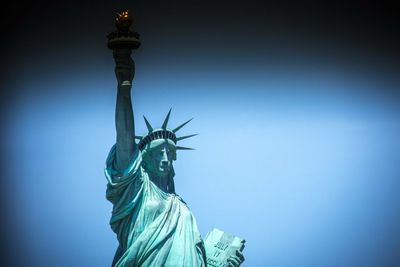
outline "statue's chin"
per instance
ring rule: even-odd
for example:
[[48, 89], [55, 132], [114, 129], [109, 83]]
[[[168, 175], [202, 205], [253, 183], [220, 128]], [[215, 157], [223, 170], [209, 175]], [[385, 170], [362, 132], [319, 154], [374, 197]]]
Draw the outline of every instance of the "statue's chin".
[[169, 169], [165, 168], [166, 169], [159, 168], [158, 173], [158, 175], [164, 177], [164, 176], [168, 176], [168, 175], [170, 171]]

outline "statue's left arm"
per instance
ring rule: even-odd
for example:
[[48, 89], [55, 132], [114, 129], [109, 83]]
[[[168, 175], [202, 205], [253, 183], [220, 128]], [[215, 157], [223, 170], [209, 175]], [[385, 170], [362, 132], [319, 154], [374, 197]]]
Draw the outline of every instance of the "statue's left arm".
[[241, 265], [245, 259], [242, 252], [239, 250], [237, 250], [235, 255], [230, 256], [227, 261], [227, 265], [225, 266], [232, 267], [237, 267]]

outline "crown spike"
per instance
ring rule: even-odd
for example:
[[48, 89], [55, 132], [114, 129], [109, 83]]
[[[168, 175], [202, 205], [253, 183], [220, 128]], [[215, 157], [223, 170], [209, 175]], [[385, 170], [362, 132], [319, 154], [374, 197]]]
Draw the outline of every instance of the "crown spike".
[[170, 115], [172, 109], [171, 107], [163, 123], [161, 128], [165, 130], [166, 130]]
[[175, 133], [188, 123], [194, 118], [192, 118], [190, 119], [174, 129], [171, 131]]
[[178, 150], [196, 150], [194, 148], [184, 147], [180, 146], [176, 146], [175, 149]]
[[178, 141], [192, 137], [197, 135], [199, 134], [190, 134], [192, 135], [188, 135], [179, 137], [176, 138], [176, 141]]
[[153, 131], [153, 127], [151, 125], [148, 121], [146, 117], [143, 115], [143, 117], [145, 121], [147, 128], [149, 132]]

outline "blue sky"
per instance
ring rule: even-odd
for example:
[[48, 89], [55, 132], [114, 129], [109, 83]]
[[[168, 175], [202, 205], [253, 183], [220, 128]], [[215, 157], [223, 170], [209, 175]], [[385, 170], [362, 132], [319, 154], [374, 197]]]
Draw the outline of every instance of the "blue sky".
[[[148, 65], [143, 54], [138, 56], [136, 77], [134, 82], [133, 99], [137, 134], [146, 133], [142, 115], [146, 115], [154, 126], [160, 126], [171, 106], [170, 128], [192, 117], [193, 121], [181, 130], [181, 135], [199, 133], [196, 137], [182, 141], [182, 145], [196, 147], [195, 151], [180, 151], [175, 166], [176, 189], [194, 213], [203, 236], [215, 226], [246, 239], [244, 266], [387, 266], [394, 263], [395, 250], [398, 246], [400, 218], [398, 204], [400, 143], [397, 138], [400, 129], [398, 98], [391, 90], [391, 82], [360, 72], [305, 63], [274, 66], [261, 60], [237, 68], [226, 63], [208, 65], [204, 62], [167, 64], [161, 59]], [[116, 91], [111, 58], [103, 65], [67, 64], [59, 71], [34, 70], [14, 88], [19, 93], [8, 112], [7, 120], [10, 126], [5, 135], [8, 167], [7, 187], [11, 188], [9, 205], [16, 229], [14, 236], [23, 242], [22, 246], [31, 264], [41, 266], [109, 266], [118, 243], [108, 224], [112, 208], [105, 198], [106, 180], [103, 173], [106, 156], [115, 141], [114, 116]]]

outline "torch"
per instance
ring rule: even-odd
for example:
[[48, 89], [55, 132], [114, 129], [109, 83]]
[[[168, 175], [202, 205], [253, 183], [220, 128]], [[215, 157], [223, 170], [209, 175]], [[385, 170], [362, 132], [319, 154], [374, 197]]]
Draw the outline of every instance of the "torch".
[[113, 55], [116, 63], [115, 70], [118, 82], [118, 85], [122, 86], [127, 85], [131, 85], [132, 80], [134, 76], [134, 63], [131, 57], [132, 50], [136, 49], [140, 46], [139, 35], [137, 32], [131, 30], [130, 28], [134, 21], [127, 10], [121, 13], [117, 13], [115, 24], [117, 29], [107, 35], [108, 41], [107, 45], [109, 49], [113, 50]]
[[129, 30], [133, 23], [133, 19], [130, 15], [128, 10], [121, 13], [117, 13], [116, 21], [115, 23], [117, 30], [108, 34], [108, 48], [113, 50], [121, 48], [137, 49], [140, 46], [139, 35], [137, 32]]

